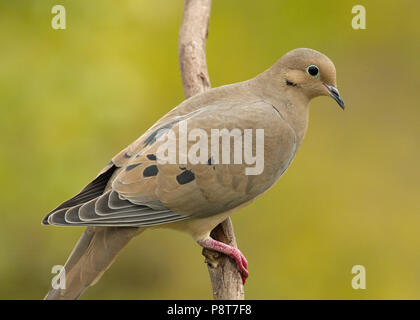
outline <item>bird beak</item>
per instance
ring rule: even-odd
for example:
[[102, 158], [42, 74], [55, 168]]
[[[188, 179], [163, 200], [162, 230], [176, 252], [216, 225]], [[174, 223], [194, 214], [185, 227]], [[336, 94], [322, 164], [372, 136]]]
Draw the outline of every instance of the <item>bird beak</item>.
[[323, 83], [324, 85], [327, 89], [330, 95], [339, 105], [344, 111], [345, 107], [345, 106], [344, 102], [341, 97], [339, 93], [338, 89], [333, 86], [329, 85], [325, 83]]

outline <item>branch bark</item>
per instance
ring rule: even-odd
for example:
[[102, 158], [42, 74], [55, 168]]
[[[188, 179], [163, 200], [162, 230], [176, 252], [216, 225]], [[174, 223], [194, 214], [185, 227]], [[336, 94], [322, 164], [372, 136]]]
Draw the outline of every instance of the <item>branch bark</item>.
[[[210, 81], [207, 68], [206, 55], [206, 41], [208, 34], [208, 29], [211, 4], [211, 0], [185, 0], [183, 15], [179, 36], [179, 45], [178, 49], [181, 74], [184, 92], [186, 98], [205, 91], [210, 88]], [[213, 297], [217, 300], [244, 300], [244, 293], [241, 276], [234, 262], [229, 257], [203, 248], [203, 254], [206, 258], [207, 263], [213, 290]], [[215, 239], [223, 242], [232, 246], [237, 246], [232, 224], [230, 218], [220, 224], [211, 232], [211, 236]]]

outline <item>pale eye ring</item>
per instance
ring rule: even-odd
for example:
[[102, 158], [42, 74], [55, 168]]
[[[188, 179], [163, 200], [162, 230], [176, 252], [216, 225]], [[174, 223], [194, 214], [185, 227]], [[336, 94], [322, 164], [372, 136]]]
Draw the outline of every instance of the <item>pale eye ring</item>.
[[320, 74], [319, 68], [315, 65], [311, 65], [306, 68], [307, 73], [310, 75], [310, 76], [319, 78]]

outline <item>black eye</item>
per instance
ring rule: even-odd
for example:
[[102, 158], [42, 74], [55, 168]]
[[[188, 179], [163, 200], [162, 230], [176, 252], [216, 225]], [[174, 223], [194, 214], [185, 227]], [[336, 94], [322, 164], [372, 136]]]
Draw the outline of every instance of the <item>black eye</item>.
[[307, 70], [306, 68], [308, 74], [315, 77], [319, 76], [319, 69], [318, 67], [314, 65], [311, 65], [307, 67]]

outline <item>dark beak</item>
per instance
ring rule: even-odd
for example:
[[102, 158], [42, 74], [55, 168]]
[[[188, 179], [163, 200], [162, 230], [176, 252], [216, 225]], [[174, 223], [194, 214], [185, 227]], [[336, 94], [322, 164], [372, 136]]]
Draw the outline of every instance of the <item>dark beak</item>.
[[329, 92], [331, 97], [336, 101], [343, 110], [345, 109], [345, 105], [343, 100], [342, 99], [339, 93], [338, 89], [333, 86], [323, 83], [326, 88], [327, 88]]

